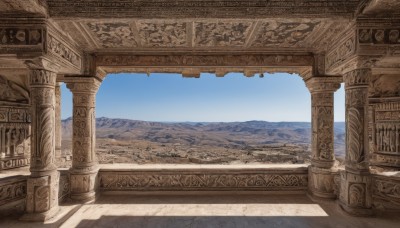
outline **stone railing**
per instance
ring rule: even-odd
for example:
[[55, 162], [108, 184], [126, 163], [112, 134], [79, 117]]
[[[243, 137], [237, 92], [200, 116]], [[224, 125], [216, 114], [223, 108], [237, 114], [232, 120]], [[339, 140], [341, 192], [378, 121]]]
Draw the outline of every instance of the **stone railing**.
[[393, 209], [400, 210], [400, 174], [398, 171], [397, 174], [385, 175], [387, 174], [378, 175], [374, 175], [372, 179], [372, 196], [375, 207], [381, 209]]
[[307, 165], [263, 165], [258, 166], [242, 165], [238, 166], [234, 165], [144, 165], [137, 166], [133, 165], [102, 165], [99, 172], [99, 178], [100, 190], [103, 192], [113, 192], [117, 191], [134, 192], [155, 192], [160, 191], [165, 192], [172, 191], [176, 192], [191, 191], [237, 191], [282, 192], [306, 192], [308, 184], [308, 176]]

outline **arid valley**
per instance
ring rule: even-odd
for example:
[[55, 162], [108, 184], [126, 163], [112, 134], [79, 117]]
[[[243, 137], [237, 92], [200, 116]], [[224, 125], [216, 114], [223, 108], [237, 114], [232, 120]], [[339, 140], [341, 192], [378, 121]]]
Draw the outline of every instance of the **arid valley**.
[[[179, 123], [151, 122], [121, 119], [103, 118], [96, 119], [97, 138], [96, 143], [96, 150], [100, 164], [125, 163], [148, 164], [160, 163], [181, 164], [239, 164], [256, 163], [260, 164], [267, 163], [310, 163], [311, 124], [306, 122], [270, 122], [262, 121], [203, 123], [199, 122], [185, 122]], [[62, 152], [67, 167], [70, 163], [72, 128], [72, 118], [62, 120]], [[344, 156], [345, 124], [340, 122], [335, 124], [335, 154], [341, 160]]]

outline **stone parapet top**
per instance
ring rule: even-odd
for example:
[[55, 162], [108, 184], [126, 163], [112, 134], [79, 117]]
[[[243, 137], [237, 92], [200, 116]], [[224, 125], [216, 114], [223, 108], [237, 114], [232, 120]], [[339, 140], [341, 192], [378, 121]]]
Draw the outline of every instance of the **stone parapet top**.
[[256, 171], [265, 170], [276, 170], [283, 171], [287, 170], [291, 171], [295, 170], [304, 171], [308, 169], [309, 164], [262, 164], [248, 165], [250, 164], [242, 165], [213, 165], [191, 164], [147, 164], [143, 165], [133, 164], [100, 164], [100, 172], [103, 171], [150, 171], [173, 170], [183, 170], [187, 171], [196, 170], [219, 170], [223, 171], [232, 170], [238, 171], [239, 170], [247, 171], [258, 170]]

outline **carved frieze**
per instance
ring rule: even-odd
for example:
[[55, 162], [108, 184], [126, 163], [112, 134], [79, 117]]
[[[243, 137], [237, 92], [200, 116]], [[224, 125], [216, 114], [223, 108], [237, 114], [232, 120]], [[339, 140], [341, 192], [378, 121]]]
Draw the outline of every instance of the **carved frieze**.
[[325, 64], [326, 66], [325, 67], [327, 71], [331, 71], [335, 68], [346, 62], [350, 57], [356, 53], [356, 41], [354, 36], [351, 36], [344, 39], [336, 45], [335, 45], [333, 49], [326, 54]]
[[138, 22], [138, 28], [142, 46], [147, 47], [180, 47], [187, 46], [187, 40], [186, 23], [176, 22], [165, 22], [161, 23], [149, 22]]
[[398, 180], [392, 180], [389, 178], [381, 178], [378, 176], [376, 176], [373, 181], [373, 186], [372, 188], [373, 192], [373, 196], [376, 197], [382, 198], [388, 200], [393, 200], [397, 202], [398, 203], [400, 203], [400, 181]]
[[195, 46], [203, 47], [216, 46], [222, 47], [225, 46], [244, 46], [248, 37], [252, 23], [250, 22], [195, 22]]
[[146, 190], [150, 191], [155, 190], [205, 190], [248, 189], [268, 191], [277, 190], [301, 190], [307, 188], [307, 174], [220, 174], [216, 173], [198, 174], [193, 174], [182, 172], [173, 174], [151, 173], [108, 172], [100, 172], [100, 189], [109, 191], [118, 190], [135, 191]]
[[59, 189], [58, 196], [60, 202], [61, 202], [67, 198], [69, 196], [70, 192], [70, 176], [67, 170], [62, 170], [60, 173]]
[[47, 48], [48, 52], [54, 55], [59, 58], [63, 61], [65, 61], [70, 64], [78, 68], [81, 68], [82, 63], [81, 56], [74, 51], [64, 43], [56, 38], [52, 35], [49, 34], [47, 40]]
[[385, 28], [384, 29], [380, 29], [362, 28], [363, 29], [358, 29], [358, 42], [361, 44], [400, 44], [400, 29], [398, 28], [393, 28], [389, 29]]
[[120, 22], [110, 23], [90, 22], [86, 24], [92, 33], [93, 32], [104, 48], [127, 47], [136, 47], [137, 43], [133, 34], [131, 26], [129, 23]]
[[38, 45], [42, 43], [43, 42], [42, 33], [43, 33], [42, 29], [34, 29], [14, 28], [0, 28], [0, 46], [5, 45]]
[[43, 37], [45, 33], [44, 29], [38, 28], [22, 28], [24, 27], [18, 28], [14, 27], [10, 28], [6, 27], [0, 27], [0, 53], [14, 53], [18, 51], [37, 52], [42, 51], [44, 47], [44, 41]]
[[8, 181], [4, 183], [0, 183], [0, 206], [4, 205], [8, 203], [26, 198], [27, 190], [27, 185], [26, 180], [19, 180], [21, 179], [13, 181]]
[[265, 55], [255, 54], [253, 55], [105, 55], [97, 56], [96, 61], [97, 66], [124, 66], [139, 67], [150, 66], [167, 67], [198, 66], [243, 66], [247, 67], [258, 66], [263, 67], [272, 65], [275, 66], [312, 66], [313, 62], [313, 57], [308, 55]]
[[273, 21], [269, 22], [264, 22], [261, 27], [255, 40], [252, 44], [252, 46], [257, 47], [262, 47], [275, 46], [284, 47], [301, 46], [301, 42], [305, 40], [314, 30], [318, 25], [320, 21], [291, 22], [286, 22]]

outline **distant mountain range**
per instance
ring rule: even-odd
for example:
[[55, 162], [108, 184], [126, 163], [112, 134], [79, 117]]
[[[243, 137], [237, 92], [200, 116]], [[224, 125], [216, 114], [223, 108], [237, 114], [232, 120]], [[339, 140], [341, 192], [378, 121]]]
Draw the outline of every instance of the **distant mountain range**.
[[[283, 144], [281, 143], [298, 144], [309, 144], [311, 141], [311, 123], [307, 122], [277, 122], [257, 121], [235, 122], [154, 122], [143, 121], [124, 119], [117, 119], [101, 117], [96, 119], [96, 133], [98, 138], [105, 138], [119, 140], [141, 140], [162, 143], [177, 143], [181, 144], [203, 146], [201, 145], [235, 147], [244, 147], [248, 145]], [[334, 124], [335, 138], [335, 153], [340, 156], [344, 155], [345, 127], [345, 122], [338, 122]], [[70, 139], [72, 135], [72, 117], [62, 121], [62, 131], [63, 139]]]

